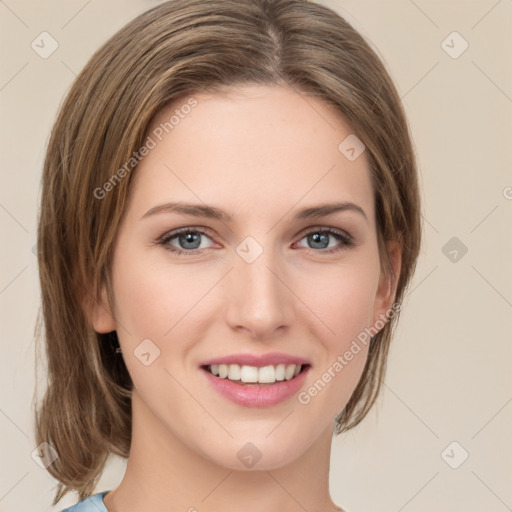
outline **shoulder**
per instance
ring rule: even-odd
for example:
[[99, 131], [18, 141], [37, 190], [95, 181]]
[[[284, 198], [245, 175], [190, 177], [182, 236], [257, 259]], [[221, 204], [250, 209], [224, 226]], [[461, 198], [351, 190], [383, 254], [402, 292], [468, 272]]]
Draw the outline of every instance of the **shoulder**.
[[108, 512], [103, 501], [103, 497], [110, 491], [106, 491], [99, 493], [95, 494], [81, 501], [76, 504], [61, 511], [62, 512]]

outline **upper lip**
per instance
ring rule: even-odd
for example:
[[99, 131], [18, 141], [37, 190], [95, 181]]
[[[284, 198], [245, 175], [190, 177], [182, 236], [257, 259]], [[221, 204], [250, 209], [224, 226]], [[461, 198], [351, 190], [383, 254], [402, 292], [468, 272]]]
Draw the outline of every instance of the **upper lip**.
[[306, 365], [310, 364], [308, 360], [297, 356], [283, 353], [271, 353], [259, 355], [255, 354], [242, 353], [240, 354], [234, 354], [211, 359], [202, 363], [201, 366], [207, 366], [217, 364], [234, 364], [261, 367], [272, 365], [284, 364], [289, 365], [293, 364], [300, 365]]

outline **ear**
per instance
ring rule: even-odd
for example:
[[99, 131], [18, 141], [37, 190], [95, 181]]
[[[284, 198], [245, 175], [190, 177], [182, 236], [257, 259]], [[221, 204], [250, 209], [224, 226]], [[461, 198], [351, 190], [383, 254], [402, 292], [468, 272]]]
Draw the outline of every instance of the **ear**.
[[389, 275], [382, 270], [380, 275], [379, 282], [374, 304], [374, 311], [373, 326], [380, 319], [382, 319], [381, 315], [388, 316], [387, 313], [391, 308], [394, 302], [401, 269], [402, 259], [402, 254], [399, 242], [395, 241], [389, 241], [387, 244], [388, 251], [394, 275]]
[[83, 298], [82, 303], [87, 317], [96, 332], [101, 333], [106, 333], [114, 331], [117, 329], [116, 321], [108, 301], [106, 287], [107, 286], [103, 285], [100, 292], [100, 297], [95, 297], [87, 288]]

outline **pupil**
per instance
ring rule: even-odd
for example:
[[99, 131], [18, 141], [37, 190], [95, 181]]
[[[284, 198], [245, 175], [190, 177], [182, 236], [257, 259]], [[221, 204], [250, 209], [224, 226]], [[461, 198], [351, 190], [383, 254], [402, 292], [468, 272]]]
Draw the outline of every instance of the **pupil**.
[[[185, 248], [191, 249], [195, 249], [199, 247], [200, 243], [198, 234], [191, 233], [187, 233], [181, 236], [181, 238], [186, 240], [185, 241]], [[196, 238], [195, 242], [196, 242], [195, 246], [190, 247], [186, 244], [190, 243], [194, 244], [194, 238]], [[199, 244], [197, 243], [199, 240]]]
[[[309, 236], [313, 239], [313, 244], [321, 244], [326, 243], [328, 246], [328, 235], [325, 233], [315, 233]], [[324, 247], [320, 247], [320, 248], [325, 248], [325, 245]], [[319, 248], [319, 247], [315, 247], [315, 248]]]

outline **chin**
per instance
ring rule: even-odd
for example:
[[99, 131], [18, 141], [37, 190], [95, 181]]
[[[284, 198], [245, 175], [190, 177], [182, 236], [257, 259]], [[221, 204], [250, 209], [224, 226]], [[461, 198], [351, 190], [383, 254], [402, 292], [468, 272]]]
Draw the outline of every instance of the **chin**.
[[275, 422], [271, 428], [245, 435], [227, 439], [219, 439], [217, 444], [204, 447], [202, 455], [216, 464], [231, 470], [242, 471], [266, 471], [275, 470], [286, 466], [300, 457], [305, 453], [314, 440], [308, 444], [302, 435], [300, 440], [290, 436], [289, 431], [284, 430], [278, 434], [277, 431], [269, 436], [269, 432], [276, 428]]

